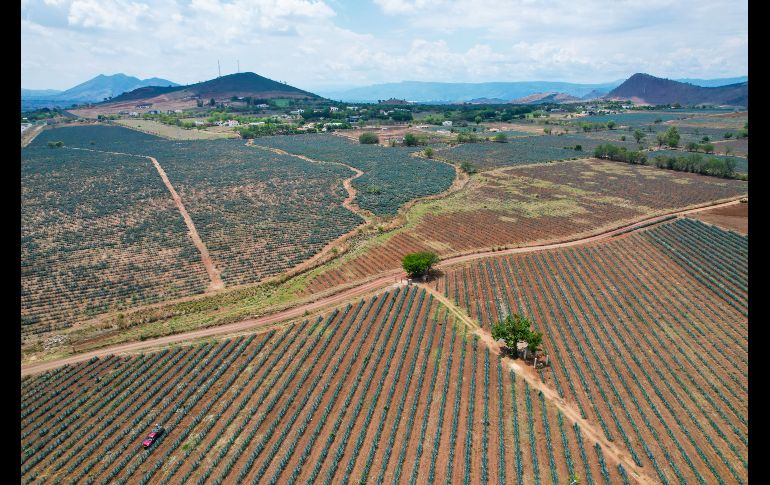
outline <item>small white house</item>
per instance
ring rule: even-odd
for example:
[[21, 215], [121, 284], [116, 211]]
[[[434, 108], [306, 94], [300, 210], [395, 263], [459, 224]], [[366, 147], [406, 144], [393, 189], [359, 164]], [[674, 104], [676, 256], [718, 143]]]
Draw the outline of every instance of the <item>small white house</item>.
[[339, 108], [334, 106], [332, 106], [329, 108], [330, 112], [335, 112], [339, 111]]
[[442, 121], [442, 126], [450, 126], [450, 128], [453, 124], [452, 120]]
[[236, 127], [240, 125], [240, 123], [236, 120], [228, 120], [227, 122], [227, 126], [230, 127]]
[[136, 117], [140, 114], [139, 113], [135, 111], [131, 111], [130, 113], [129, 111], [129, 116]]
[[260, 108], [264, 109], [269, 108], [269, 105], [267, 104], [261, 103], [256, 105], [257, 108]]

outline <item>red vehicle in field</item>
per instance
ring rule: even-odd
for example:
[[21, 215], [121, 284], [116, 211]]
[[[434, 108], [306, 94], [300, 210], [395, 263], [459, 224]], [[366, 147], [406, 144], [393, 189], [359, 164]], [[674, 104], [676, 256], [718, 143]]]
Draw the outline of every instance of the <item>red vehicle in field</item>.
[[157, 425], [152, 432], [149, 433], [146, 438], [142, 443], [143, 447], [146, 449], [150, 447], [164, 432], [164, 428]]

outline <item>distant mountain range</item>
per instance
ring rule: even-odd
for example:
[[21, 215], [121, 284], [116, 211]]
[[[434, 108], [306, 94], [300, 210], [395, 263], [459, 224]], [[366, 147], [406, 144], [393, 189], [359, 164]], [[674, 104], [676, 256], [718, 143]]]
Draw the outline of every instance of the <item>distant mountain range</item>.
[[[564, 93], [551, 92], [537, 93], [510, 101], [515, 104], [535, 104], [558, 103], [564, 103], [581, 100], [581, 98]], [[596, 93], [595, 89], [592, 93]]]
[[339, 91], [321, 91], [319, 94], [330, 99], [352, 102], [375, 102], [393, 97], [421, 103], [436, 103], [477, 102], [484, 99], [509, 101], [537, 93], [554, 92], [561, 92], [572, 96], [581, 97], [593, 91], [605, 94], [615, 87], [621, 84], [623, 80], [597, 84], [578, 84], [574, 83], [541, 81], [521, 82], [454, 83], [407, 81], [374, 85]]
[[122, 94], [113, 98], [91, 106], [67, 110], [75, 114], [86, 116], [93, 116], [97, 113], [118, 113], [122, 111], [132, 111], [143, 112], [150, 110], [186, 109], [195, 107], [200, 102], [208, 102], [213, 98], [217, 103], [230, 102], [233, 97], [249, 97], [259, 99], [290, 98], [306, 100], [323, 99], [315, 94], [264, 77], [251, 72], [223, 76], [206, 81], [189, 85], [165, 86], [145, 86]]
[[[320, 90], [319, 94], [330, 99], [352, 102], [375, 102], [393, 97], [419, 103], [434, 103], [439, 104], [464, 102], [478, 104], [518, 102], [529, 96], [537, 95], [537, 99], [545, 98], [550, 94], [557, 93], [561, 96], [570, 96], [582, 99], [594, 99], [604, 96], [623, 83], [623, 79], [604, 83], [589, 84], [543, 81], [519, 82], [456, 83], [407, 81], [372, 85], [341, 90]], [[733, 78], [711, 79], [682, 79], [677, 81], [687, 82], [701, 87], [714, 87], [748, 81], [747, 76]]]
[[656, 77], [642, 73], [637, 73], [632, 76], [607, 94], [604, 99], [630, 100], [635, 103], [656, 104], [666, 104], [679, 103], [683, 105], [706, 104], [740, 106], [748, 107], [748, 81], [716, 87], [703, 87], [692, 84]]
[[112, 75], [99, 75], [85, 82], [64, 91], [48, 90], [21, 90], [22, 108], [26, 105], [44, 105], [49, 107], [58, 106], [63, 107], [81, 103], [102, 101], [142, 87], [151, 86], [180, 86], [172, 81], [154, 77], [142, 80], [138, 78], [119, 73]]

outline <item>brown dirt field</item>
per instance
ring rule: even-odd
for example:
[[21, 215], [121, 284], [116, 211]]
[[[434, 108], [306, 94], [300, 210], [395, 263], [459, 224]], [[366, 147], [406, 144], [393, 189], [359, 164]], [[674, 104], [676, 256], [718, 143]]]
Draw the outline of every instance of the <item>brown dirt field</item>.
[[712, 224], [716, 225], [725, 229], [732, 230], [744, 234], [748, 234], [748, 203], [744, 203], [722, 208], [718, 208], [700, 212], [692, 215], [690, 217]]
[[747, 157], [749, 148], [749, 139], [747, 138], [740, 139], [722, 140], [711, 142], [715, 147], [715, 153], [724, 154], [726, 149], [729, 147], [730, 153], [728, 154], [735, 156]]

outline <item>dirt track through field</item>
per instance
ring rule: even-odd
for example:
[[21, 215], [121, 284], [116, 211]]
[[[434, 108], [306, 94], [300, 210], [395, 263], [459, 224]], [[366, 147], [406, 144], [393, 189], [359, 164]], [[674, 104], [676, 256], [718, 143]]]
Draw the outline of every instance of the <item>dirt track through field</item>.
[[[592, 440], [601, 444], [606, 457], [616, 465], [620, 463], [628, 470], [629, 474], [640, 483], [649, 484], [658, 483], [655, 479], [649, 476], [635, 463], [624, 449], [607, 440], [603, 433], [591, 423], [581, 417], [580, 412], [559, 396], [558, 392], [539, 379], [534, 368], [516, 362], [510, 358], [501, 356], [503, 363], [520, 376], [526, 380], [529, 385], [543, 394], [546, 400], [552, 403], [569, 419], [574, 423], [578, 423], [582, 431]], [[484, 330], [460, 308], [429, 284], [418, 284], [419, 287], [423, 288], [444, 305], [447, 309], [473, 332], [489, 349], [492, 353], [500, 355], [500, 346], [492, 337], [490, 333]]]
[[204, 265], [211, 281], [209, 290], [216, 290], [224, 288], [224, 284], [220, 276], [220, 272], [215, 266], [207, 248], [200, 237], [189, 214], [186, 210], [180, 197], [169, 180], [165, 172], [157, 160], [153, 157], [146, 157], [151, 160], [169, 191], [188, 228], [191, 237], [196, 247], [199, 251]]
[[211, 281], [207, 291], [218, 290], [224, 288], [224, 284], [221, 279], [220, 272], [215, 266], [207, 248], [200, 237], [194, 224], [182, 202], [180, 197], [169, 180], [167, 175], [156, 159], [150, 156], [132, 154], [72, 147], [64, 147], [70, 149], [131, 156], [143, 158], [148, 158], [152, 162], [164, 183], [171, 194], [174, 201], [188, 228], [189, 234], [194, 244], [201, 254], [202, 261]]
[[[126, 353], [162, 347], [168, 345], [211, 336], [224, 336], [255, 329], [305, 315], [305, 313], [340, 304], [354, 298], [392, 285], [406, 276], [402, 270], [396, 269], [379, 274], [374, 278], [315, 301], [265, 316], [224, 325], [171, 335], [155, 339], [116, 345], [98, 350], [40, 363], [21, 366], [21, 376], [36, 374], [62, 366], [87, 360], [93, 357], [102, 357], [112, 354]], [[679, 216], [739, 204], [739, 200], [731, 201], [654, 217], [600, 234], [585, 238], [566, 242], [535, 246], [514, 248], [501, 251], [490, 251], [460, 256], [444, 260], [437, 265], [439, 268], [487, 257], [540, 251], [550, 249], [575, 246], [601, 240], [610, 239], [632, 229], [656, 223], [674, 215]], [[461, 319], [467, 326], [470, 321]]]

